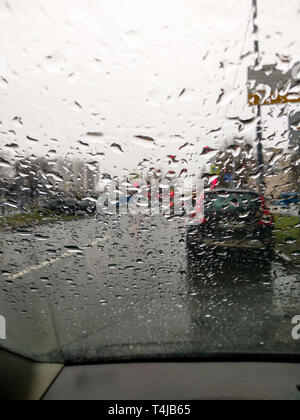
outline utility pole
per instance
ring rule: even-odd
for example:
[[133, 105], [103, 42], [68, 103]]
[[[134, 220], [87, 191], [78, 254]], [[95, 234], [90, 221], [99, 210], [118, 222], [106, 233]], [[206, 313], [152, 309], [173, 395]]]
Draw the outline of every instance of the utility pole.
[[[262, 121], [261, 106], [262, 105], [258, 104], [257, 109], [257, 139], [258, 143], [257, 148], [257, 156], [259, 167], [260, 176], [259, 179], [259, 189], [260, 193], [264, 193], [264, 161], [263, 157], [262, 136], [263, 131], [262, 126]], [[258, 35], [258, 28], [257, 23], [258, 11], [257, 0], [252, 0], [253, 14], [253, 26], [254, 46], [254, 50], [257, 55], [255, 62], [255, 67], [258, 67], [260, 63], [260, 51]]]

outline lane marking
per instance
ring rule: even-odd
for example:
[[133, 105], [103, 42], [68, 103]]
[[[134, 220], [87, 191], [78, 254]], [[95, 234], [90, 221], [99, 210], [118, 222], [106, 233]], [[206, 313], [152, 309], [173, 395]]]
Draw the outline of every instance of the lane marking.
[[[15, 280], [28, 274], [33, 271], [37, 271], [41, 269], [54, 264], [66, 258], [70, 257], [74, 255], [74, 253], [67, 251], [59, 256], [34, 266], [32, 266], [19, 272], [20, 273], [13, 274], [5, 277], [6, 280], [11, 281]], [[93, 241], [89, 246], [93, 247], [99, 243], [102, 242], [109, 240], [111, 238], [108, 236], [104, 237], [104, 238]]]

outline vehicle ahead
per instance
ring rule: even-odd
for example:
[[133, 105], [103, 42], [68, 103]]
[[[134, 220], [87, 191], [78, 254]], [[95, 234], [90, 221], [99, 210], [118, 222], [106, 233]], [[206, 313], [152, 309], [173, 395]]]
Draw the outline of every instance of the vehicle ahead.
[[271, 250], [273, 241], [272, 238], [275, 221], [267, 206], [264, 198], [259, 194], [252, 191], [222, 189], [210, 191], [206, 193], [204, 199], [204, 218], [195, 223], [188, 228], [187, 241], [188, 250], [193, 253], [204, 253], [206, 246], [220, 248], [247, 250], [255, 249], [262, 250]]

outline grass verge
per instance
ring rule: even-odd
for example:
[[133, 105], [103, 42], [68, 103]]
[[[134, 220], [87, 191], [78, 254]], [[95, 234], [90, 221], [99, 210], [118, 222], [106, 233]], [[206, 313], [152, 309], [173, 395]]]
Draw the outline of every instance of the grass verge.
[[296, 216], [287, 216], [275, 215], [275, 232], [276, 242], [285, 242], [286, 240], [293, 239], [300, 239], [300, 218]]
[[300, 218], [296, 216], [275, 215], [275, 229], [274, 234], [276, 246], [276, 249], [282, 252], [290, 259], [295, 262], [299, 262], [300, 256]]
[[0, 217], [0, 229], [11, 228], [15, 228], [25, 226], [31, 226], [43, 224], [51, 222], [60, 221], [67, 221], [82, 218], [82, 216], [67, 215], [59, 216], [55, 214], [42, 214], [37, 211], [31, 213], [19, 214], [14, 215], [5, 217]]

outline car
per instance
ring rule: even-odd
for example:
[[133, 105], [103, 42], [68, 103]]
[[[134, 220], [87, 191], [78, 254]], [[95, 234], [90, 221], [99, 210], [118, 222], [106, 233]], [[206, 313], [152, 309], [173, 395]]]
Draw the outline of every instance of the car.
[[54, 213], [58, 215], [71, 215], [90, 214], [94, 214], [96, 210], [96, 202], [90, 199], [79, 200], [73, 199], [64, 199], [58, 198], [50, 200], [42, 207], [42, 211], [50, 212]]
[[280, 195], [280, 199], [275, 201], [274, 204], [276, 205], [283, 206], [288, 208], [292, 205], [296, 205], [299, 204], [300, 200], [300, 194], [299, 194], [295, 192], [285, 192]]
[[[206, 246], [221, 248], [228, 248], [271, 250], [273, 242], [273, 228], [275, 224], [274, 218], [267, 206], [266, 202], [263, 196], [253, 191], [220, 189], [207, 192], [204, 197], [204, 218], [195, 221], [188, 227], [187, 238], [187, 244], [189, 252], [196, 253], [200, 250], [204, 250]], [[195, 214], [191, 216], [194, 218]]]
[[68, 199], [57, 198], [55, 199], [51, 199], [42, 207], [42, 211], [51, 212], [59, 215], [68, 214], [74, 215], [76, 211], [76, 200]]
[[92, 215], [93, 214], [96, 212], [96, 200], [86, 199], [85, 199], [77, 202], [76, 207], [78, 211], [84, 214]]

